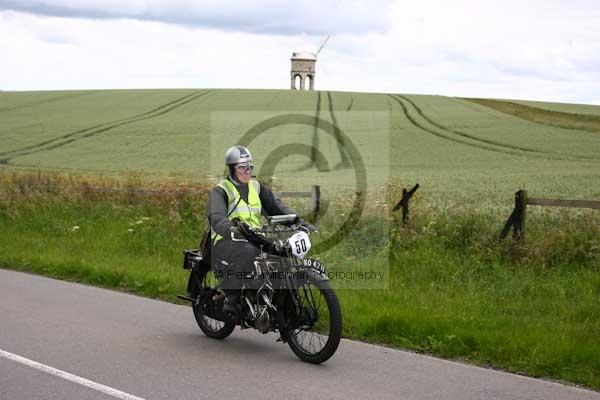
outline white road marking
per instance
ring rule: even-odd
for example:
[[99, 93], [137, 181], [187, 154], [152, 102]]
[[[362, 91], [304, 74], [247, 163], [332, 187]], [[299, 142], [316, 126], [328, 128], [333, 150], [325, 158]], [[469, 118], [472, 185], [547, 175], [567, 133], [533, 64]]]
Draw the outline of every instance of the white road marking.
[[92, 381], [52, 367], [28, 359], [2, 350], [0, 348], [0, 356], [5, 358], [22, 364], [41, 371], [64, 379], [81, 385], [101, 392], [122, 400], [146, 400], [144, 399], [118, 390]]

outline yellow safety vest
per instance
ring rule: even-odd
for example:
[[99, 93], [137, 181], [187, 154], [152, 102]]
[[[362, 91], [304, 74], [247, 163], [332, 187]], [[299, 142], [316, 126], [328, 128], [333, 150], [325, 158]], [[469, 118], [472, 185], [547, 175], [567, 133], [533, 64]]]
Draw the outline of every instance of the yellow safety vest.
[[[259, 195], [260, 193], [260, 183], [255, 180], [250, 180], [248, 187], [248, 202], [244, 201], [241, 197], [234, 183], [224, 178], [217, 186], [223, 189], [227, 195], [228, 205], [228, 220], [238, 218], [252, 227], [260, 227], [260, 219], [262, 206]], [[211, 229], [211, 238], [213, 241], [213, 245], [217, 243], [223, 237]]]

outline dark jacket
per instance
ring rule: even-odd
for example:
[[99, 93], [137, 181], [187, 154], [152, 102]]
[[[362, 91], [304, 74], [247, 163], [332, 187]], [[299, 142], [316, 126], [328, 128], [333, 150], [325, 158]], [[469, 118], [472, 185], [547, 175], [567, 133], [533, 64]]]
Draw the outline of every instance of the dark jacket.
[[[222, 188], [215, 186], [211, 191], [208, 197], [206, 207], [206, 212], [211, 228], [220, 235], [226, 238], [230, 237], [230, 232], [233, 227], [227, 216], [228, 202], [226, 193]], [[270, 215], [295, 214], [294, 210], [284, 204], [267, 186], [260, 184], [260, 191], [259, 196], [261, 203], [263, 215]], [[248, 202], [248, 184], [245, 185], [228, 178], [235, 185], [241, 197], [244, 201]]]

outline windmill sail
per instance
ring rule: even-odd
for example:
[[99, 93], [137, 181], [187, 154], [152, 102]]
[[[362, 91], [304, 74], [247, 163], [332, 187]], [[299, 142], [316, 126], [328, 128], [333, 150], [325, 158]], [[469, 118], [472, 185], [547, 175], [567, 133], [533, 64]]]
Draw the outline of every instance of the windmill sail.
[[315, 54], [316, 57], [321, 51], [329, 39], [330, 37], [330, 35], [327, 35], [327, 36]]

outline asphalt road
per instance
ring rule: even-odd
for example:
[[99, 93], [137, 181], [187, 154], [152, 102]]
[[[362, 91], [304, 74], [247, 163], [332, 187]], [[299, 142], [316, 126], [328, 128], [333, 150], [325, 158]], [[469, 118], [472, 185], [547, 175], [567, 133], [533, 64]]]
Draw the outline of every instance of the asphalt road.
[[[322, 399], [461, 399], [600, 399], [600, 393], [391, 349], [343, 339], [336, 355], [325, 364], [316, 366], [300, 362], [286, 345], [275, 342], [277, 335], [236, 330], [228, 339], [221, 341], [206, 338], [197, 327], [190, 308], [112, 291], [0, 269], [0, 399], [104, 399], [127, 398], [158, 399]], [[112, 394], [66, 379], [53, 371], [69, 373], [116, 392]], [[49, 372], [13, 358], [21, 357], [51, 368]]]

